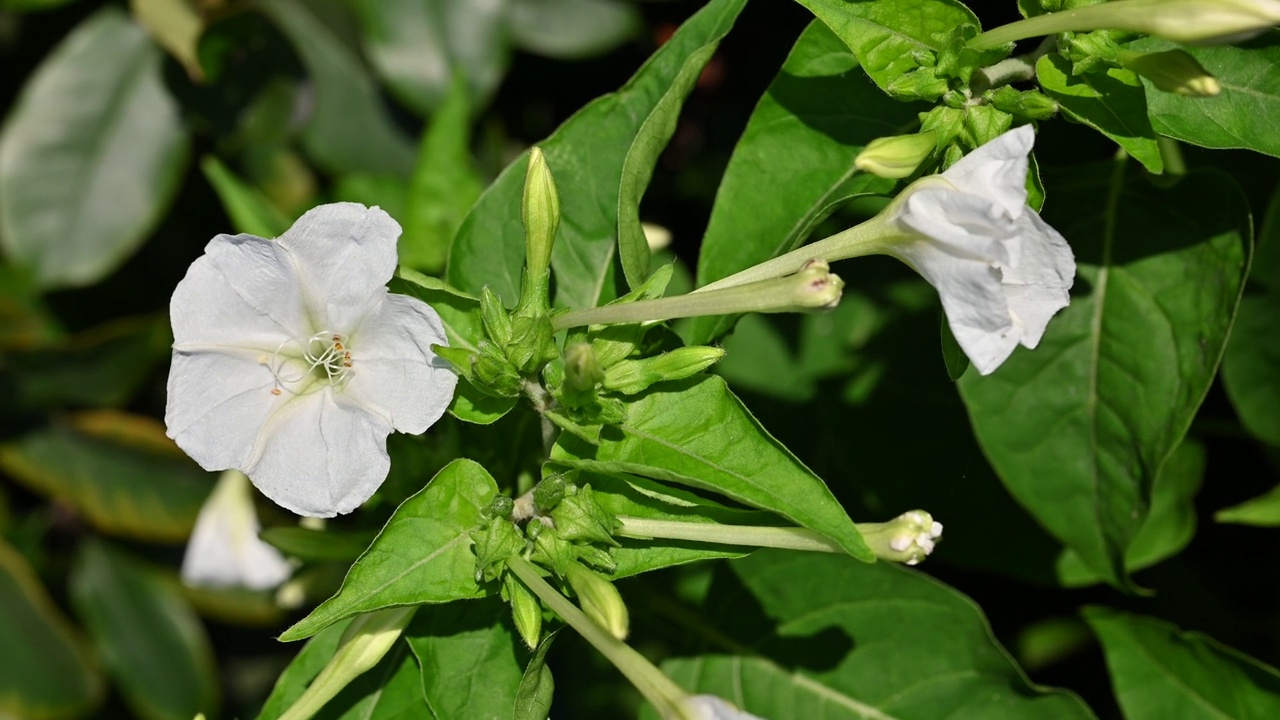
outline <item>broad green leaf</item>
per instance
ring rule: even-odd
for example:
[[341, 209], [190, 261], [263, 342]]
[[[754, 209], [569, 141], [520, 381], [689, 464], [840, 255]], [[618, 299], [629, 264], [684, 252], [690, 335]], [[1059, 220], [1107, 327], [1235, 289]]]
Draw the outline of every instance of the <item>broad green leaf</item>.
[[189, 720], [198, 712], [215, 715], [219, 702], [220, 687], [213, 652], [202, 624], [184, 599], [176, 580], [95, 539], [84, 541], [69, 580], [71, 599], [128, 706], [143, 720]]
[[47, 718], [51, 719], [83, 717], [101, 701], [104, 688], [100, 671], [88, 649], [47, 593], [33, 569], [8, 543], [0, 538], [0, 716], [18, 718]]
[[[894, 182], [855, 171], [853, 161], [869, 140], [908, 131], [921, 107], [893, 101], [866, 81], [852, 52], [824, 25], [816, 20], [801, 34], [784, 65], [756, 107], [725, 171], [700, 251], [697, 273], [700, 286], [792, 250], [843, 200], [861, 193], [888, 193]], [[707, 343], [729, 331], [733, 324], [731, 317], [695, 318], [689, 338], [692, 344]], [[786, 178], [780, 183], [768, 178]]]
[[[710, 655], [666, 661], [662, 666], [677, 682], [694, 692], [716, 694], [763, 717], [899, 720], [958, 718], [1058, 720], [1094, 717], [1078, 697], [1063, 691], [1047, 691], [1032, 685], [994, 637], [980, 609], [970, 599], [926, 576], [889, 563], [867, 565], [839, 556], [762, 550], [729, 565], [776, 627], [764, 629], [757, 638], [734, 638], [762, 651], [759, 656]], [[735, 597], [726, 600], [736, 606], [748, 599]], [[842, 656], [831, 646], [844, 643]]]
[[1245, 148], [1280, 158], [1280, 140], [1271, 121], [1280, 111], [1280, 33], [1274, 30], [1239, 45], [1179, 46], [1154, 37], [1144, 38], [1128, 45], [1129, 50], [1152, 52], [1178, 48], [1190, 53], [1207, 70], [1217, 78], [1221, 86], [1221, 95], [1209, 98], [1190, 98], [1157, 90], [1147, 80], [1147, 108], [1152, 126], [1161, 134], [1201, 146], [1213, 148]]
[[1256, 291], [1244, 296], [1223, 362], [1222, 378], [1225, 389], [1244, 427], [1255, 437], [1271, 445], [1280, 447], [1280, 333], [1275, 333], [1275, 319], [1280, 316], [1280, 192], [1274, 192], [1271, 198], [1259, 236], [1249, 281], [1249, 290]]
[[965, 24], [980, 26], [977, 17], [963, 4], [955, 0], [878, 0], [871, 2], [850, 2], [846, 0], [798, 0], [828, 26], [855, 54], [864, 70], [883, 91], [898, 77], [918, 67], [913, 54], [923, 51], [936, 51], [941, 49], [946, 37], [955, 27]]
[[[439, 313], [444, 323], [449, 346], [476, 351], [479, 342], [485, 335], [477, 299], [453, 288], [443, 281], [402, 266], [390, 283], [391, 291], [416, 297], [424, 301]], [[478, 391], [467, 381], [461, 379], [449, 408], [450, 414], [466, 422], [484, 425], [491, 424], [509, 412], [515, 405], [517, 398], [495, 398]]]
[[1266, 493], [1240, 504], [1217, 511], [1214, 515], [1215, 522], [1230, 523], [1268, 527], [1280, 526], [1280, 484]]
[[757, 508], [770, 511], [830, 538], [857, 559], [873, 562], [871, 551], [825, 483], [765, 431], [719, 377], [709, 376], [661, 385], [628, 405], [626, 421], [620, 426], [602, 428], [599, 445], [593, 446], [567, 433], [561, 436], [552, 454], [553, 459], [575, 467], [605, 473], [628, 473], [712, 491]]
[[638, 289], [649, 276], [651, 253], [640, 219], [640, 205], [641, 199], [651, 180], [656, 162], [675, 131], [680, 111], [686, 98], [699, 78], [704, 67], [718, 47], [718, 39], [699, 48], [687, 57], [637, 132], [624, 159], [618, 196], [618, 237], [619, 255], [627, 283], [632, 290]]
[[6, 357], [6, 371], [14, 376], [11, 400], [15, 408], [41, 409], [74, 406], [119, 407], [130, 402], [159, 365], [169, 358], [172, 339], [168, 318], [162, 315], [115, 319], [108, 323], [30, 350], [13, 352]]
[[469, 531], [481, 521], [481, 515], [497, 492], [496, 483], [484, 468], [470, 460], [458, 459], [442, 469], [423, 490], [402, 502], [372, 544], [351, 568], [339, 592], [281, 635], [281, 641], [289, 642], [308, 637], [337, 621], [360, 613], [389, 607], [449, 602], [453, 600], [483, 597], [489, 592], [476, 583], [475, 562]]
[[1154, 174], [1163, 172], [1163, 160], [1156, 142], [1156, 133], [1147, 115], [1146, 94], [1136, 73], [1119, 67], [1079, 76], [1071, 75], [1071, 60], [1057, 54], [1049, 54], [1040, 58], [1036, 65], [1036, 76], [1043, 90], [1057, 101], [1068, 116], [1097, 130], [1113, 140]]
[[258, 720], [275, 720], [297, 701], [303, 694], [308, 686], [334, 655], [338, 648], [343, 634], [350, 623], [350, 619], [337, 622], [321, 630], [308, 640], [286, 668], [279, 675], [271, 692], [258, 715]]
[[406, 266], [437, 274], [443, 271], [451, 243], [464, 217], [483, 190], [483, 183], [474, 167], [470, 149], [470, 106], [463, 77], [457, 76], [452, 88], [433, 117], [420, 145], [418, 160], [409, 189], [404, 231], [398, 244], [400, 262]]
[[967, 375], [958, 383], [981, 446], [1008, 489], [1054, 536], [1074, 550], [1091, 570], [1113, 584], [1126, 583], [1123, 560], [1148, 512], [1152, 483], [1180, 441], [1213, 380], [1240, 297], [1251, 239], [1248, 209], [1229, 176], [1212, 173], [1190, 174], [1168, 190], [1156, 189], [1118, 163], [1113, 168], [1091, 165], [1059, 178], [1045, 219], [1064, 233], [1076, 253], [1078, 271], [1072, 304], [1054, 318], [1037, 350], [1018, 349], [992, 376]]
[[1084, 616], [1101, 641], [1117, 698], [1127, 720], [1188, 720], [1234, 718], [1267, 718], [1280, 716], [1280, 674], [1273, 668], [1199, 633], [1182, 631], [1167, 622], [1099, 607], [1084, 609]]
[[262, 10], [290, 40], [305, 64], [314, 84], [314, 110], [303, 131], [303, 142], [311, 158], [324, 169], [333, 173], [363, 172], [407, 177], [412, 169], [413, 145], [397, 127], [386, 110], [377, 88], [354, 52], [304, 3], [297, 0], [255, 0], [254, 6]]
[[[716, 44], [729, 30], [746, 0], [712, 0], [677, 31], [620, 90], [597, 99], [570, 118], [548, 138], [539, 144], [556, 179], [562, 206], [562, 220], [552, 257], [557, 289], [556, 304], [582, 308], [592, 307], [615, 296], [613, 272], [618, 218], [619, 186], [624, 162], [631, 143], [692, 55]], [[523, 228], [520, 219], [521, 198], [528, 154], [511, 164], [481, 197], [463, 223], [451, 251], [448, 274], [451, 284], [475, 294], [488, 284], [510, 307], [517, 298], [525, 253]]]
[[546, 655], [557, 635], [553, 632], [545, 636], [526, 665], [517, 694], [512, 720], [544, 720], [548, 718], [554, 693], [554, 678], [551, 670], [546, 664]]
[[577, 59], [605, 52], [642, 31], [643, 25], [639, 7], [616, 0], [508, 0], [507, 26], [514, 43], [523, 49], [537, 54], [564, 59]]
[[363, 47], [372, 65], [398, 100], [421, 114], [431, 113], [445, 103], [453, 77], [459, 75], [465, 78], [472, 98], [479, 104], [485, 103], [506, 72], [509, 52], [504, 24], [505, 1], [501, 0], [357, 0], [353, 4], [359, 16]]
[[73, 415], [64, 423], [40, 429], [0, 445], [0, 469], [20, 482], [77, 510], [91, 526], [103, 533], [152, 542], [185, 542], [198, 512], [212, 487], [210, 475], [199, 468], [166, 437], [163, 426], [153, 419], [115, 411], [95, 411]]
[[162, 54], [142, 30], [116, 8], [104, 8], [80, 24], [40, 65], [24, 87], [0, 135], [0, 242], [12, 261], [31, 270], [42, 287], [84, 286], [98, 281], [120, 266], [139, 246], [164, 213], [181, 180], [188, 153], [187, 137], [176, 106], [160, 79]]
[[[1196, 529], [1196, 514], [1193, 501], [1203, 479], [1206, 459], [1204, 446], [1186, 438], [1178, 447], [1161, 468], [1152, 485], [1150, 511], [1125, 552], [1125, 567], [1127, 572], [1133, 572], [1156, 564], [1178, 553], [1191, 541]], [[1058, 559], [1057, 572], [1059, 580], [1065, 587], [1077, 587], [1101, 582], [1104, 578], [1089, 569], [1074, 551], [1066, 548]]]
[[207, 155], [200, 160], [201, 170], [217, 194], [235, 231], [265, 238], [277, 238], [291, 226], [290, 220], [255, 188], [238, 177], [214, 155]]
[[435, 718], [491, 718], [510, 717], [522, 675], [523, 646], [510, 627], [510, 610], [507, 604], [494, 597], [475, 601], [420, 608], [405, 633], [405, 639], [421, 666], [420, 686]]

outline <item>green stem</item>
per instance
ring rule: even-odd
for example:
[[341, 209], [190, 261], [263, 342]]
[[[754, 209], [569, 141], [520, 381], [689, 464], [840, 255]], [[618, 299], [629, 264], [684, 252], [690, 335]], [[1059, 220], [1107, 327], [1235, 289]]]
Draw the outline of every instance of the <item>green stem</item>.
[[[968, 41], [967, 46], [975, 50], [984, 50], [1031, 37], [1038, 37], [1072, 31], [1088, 31], [1100, 29], [1130, 29], [1128, 21], [1133, 12], [1124, 1], [1105, 3], [1035, 16], [1001, 26], [980, 34]], [[1157, 8], [1151, 12], [1160, 12]]]
[[842, 548], [825, 536], [805, 528], [789, 527], [728, 525], [711, 523], [660, 520], [627, 516], [617, 516], [622, 526], [615, 534], [638, 539], [656, 538], [787, 549], [817, 552], [844, 553]]
[[542, 578], [532, 564], [517, 555], [513, 555], [506, 560], [509, 569], [536, 595], [616, 667], [659, 712], [665, 718], [681, 717], [680, 701], [689, 694], [633, 648], [616, 638], [589, 617]]

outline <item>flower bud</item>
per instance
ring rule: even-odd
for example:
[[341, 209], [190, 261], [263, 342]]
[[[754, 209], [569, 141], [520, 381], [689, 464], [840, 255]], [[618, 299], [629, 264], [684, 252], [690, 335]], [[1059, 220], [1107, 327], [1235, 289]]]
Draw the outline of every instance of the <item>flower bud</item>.
[[540, 640], [543, 617], [540, 601], [520, 580], [511, 573], [503, 575], [502, 596], [510, 603], [514, 625], [526, 645], [531, 649], [536, 648]]
[[1202, 66], [1193, 56], [1182, 50], [1175, 49], [1161, 52], [1143, 53], [1122, 50], [1118, 56], [1119, 62], [1126, 68], [1150, 80], [1158, 89], [1188, 97], [1212, 97], [1221, 93], [1220, 82]]
[[511, 339], [505, 346], [506, 356], [519, 372], [527, 374], [535, 374], [547, 363], [556, 358], [559, 354], [554, 341], [554, 332], [551, 322], [545, 315], [534, 314], [525, 316], [518, 315], [513, 319], [511, 327]]
[[718, 347], [693, 346], [677, 349], [654, 357], [632, 360], [622, 360], [605, 371], [603, 381], [605, 389], [628, 395], [640, 393], [655, 383], [686, 378], [701, 372], [724, 357], [725, 351]]
[[579, 605], [585, 614], [619, 640], [624, 640], [629, 632], [629, 616], [626, 606], [614, 585], [601, 575], [576, 562], [568, 563], [566, 577], [578, 598]]
[[911, 176], [917, 169], [936, 149], [937, 134], [931, 130], [920, 133], [878, 138], [868, 143], [855, 159], [855, 167], [859, 170], [887, 178], [897, 179]]
[[557, 189], [543, 153], [539, 148], [535, 147], [530, 150], [522, 201], [522, 218], [525, 229], [526, 243], [526, 267], [520, 302], [521, 310], [533, 306], [544, 311], [548, 306], [548, 282], [552, 247], [560, 219], [560, 203]]
[[546, 513], [551, 511], [562, 501], [566, 494], [566, 488], [567, 482], [563, 475], [556, 474], [542, 480], [534, 489], [532, 495], [536, 509], [541, 513]]
[[592, 345], [588, 343], [574, 343], [565, 348], [564, 382], [573, 390], [586, 391], [591, 389], [605, 378], [605, 373], [601, 370], [596, 358]]
[[891, 521], [883, 523], [858, 523], [857, 528], [869, 546], [878, 558], [913, 565], [917, 564], [931, 553], [942, 534], [943, 529], [942, 524], [934, 521], [929, 513], [919, 510], [904, 513]]

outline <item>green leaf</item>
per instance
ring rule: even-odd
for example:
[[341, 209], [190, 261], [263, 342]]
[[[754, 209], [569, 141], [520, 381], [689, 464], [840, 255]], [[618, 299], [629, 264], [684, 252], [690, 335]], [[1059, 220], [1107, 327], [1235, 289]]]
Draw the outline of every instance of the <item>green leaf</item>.
[[277, 238], [291, 226], [290, 220], [255, 188], [238, 177], [214, 155], [205, 155], [200, 162], [201, 170], [217, 194], [236, 232], [249, 234], [265, 238]]
[[959, 384], [981, 446], [1008, 489], [1053, 535], [1077, 552], [1088, 567], [1112, 584], [1125, 584], [1124, 558], [1147, 514], [1152, 483], [1182, 439], [1215, 374], [1240, 297], [1251, 239], [1248, 209], [1229, 176], [1212, 173], [1190, 174], [1170, 189], [1160, 190], [1126, 172], [1121, 162], [1111, 171], [1092, 165], [1060, 178], [1045, 219], [1063, 232], [1077, 254], [1078, 272], [1072, 305], [1055, 317], [1036, 351], [1019, 350], [991, 377], [968, 373]]
[[215, 716], [219, 702], [219, 683], [214, 656], [202, 624], [185, 600], [175, 578], [167, 576], [122, 552], [90, 538], [84, 542], [69, 579], [70, 597], [127, 704], [143, 720], [190, 720], [198, 711]]
[[893, 80], [919, 66], [914, 58], [915, 53], [941, 50], [953, 28], [966, 24], [980, 26], [977, 17], [963, 4], [955, 0], [880, 0], [873, 2], [849, 2], [845, 0], [798, 0], [821, 20], [853, 51], [865, 71], [880, 88], [886, 91]]
[[410, 186], [404, 232], [398, 244], [400, 262], [404, 265], [437, 274], [443, 270], [453, 239], [467, 212], [481, 194], [484, 185], [473, 165], [469, 142], [470, 132], [470, 109], [465, 82], [459, 75], [433, 118], [420, 144], [418, 160]]
[[1280, 33], [1273, 30], [1240, 45], [1181, 46], [1153, 37], [1143, 38], [1126, 46], [1132, 51], [1150, 52], [1177, 48], [1189, 53], [1220, 82], [1221, 94], [1211, 98], [1191, 98], [1160, 91], [1146, 80], [1148, 113], [1152, 125], [1158, 133], [1197, 145], [1213, 148], [1245, 148], [1280, 158], [1280, 141], [1270, 120], [1280, 112]]
[[386, 110], [377, 88], [354, 52], [317, 16], [312, 8], [298, 0], [256, 0], [254, 5], [267, 15], [289, 39], [301, 57], [314, 84], [314, 109], [303, 131], [303, 143], [310, 157], [325, 170], [332, 173], [363, 172], [407, 177], [411, 173], [414, 150], [412, 143], [397, 127]]
[[113, 411], [95, 411], [73, 415], [65, 423], [41, 429], [0, 445], [0, 469], [20, 482], [77, 510], [91, 526], [106, 534], [155, 542], [182, 542], [187, 539], [202, 504], [212, 488], [209, 474], [195, 466], [165, 435], [164, 427], [154, 419]]
[[[548, 138], [538, 144], [554, 174], [562, 203], [562, 221], [551, 259], [557, 283], [557, 304], [585, 308], [614, 297], [613, 272], [618, 217], [619, 185], [626, 156], [633, 139], [692, 55], [719, 41], [729, 30], [746, 0], [712, 0], [681, 27], [620, 90], [597, 99], [570, 118]], [[512, 307], [519, 295], [519, 280], [525, 257], [524, 233], [519, 216], [528, 153], [506, 168], [475, 205], [461, 227], [451, 252], [448, 275], [451, 284], [476, 294], [487, 285]]]
[[351, 568], [339, 592], [281, 635], [281, 641], [289, 642], [308, 637], [337, 621], [360, 613], [389, 607], [449, 602], [453, 600], [483, 597], [489, 592], [476, 583], [475, 563], [469, 531], [481, 521], [482, 515], [497, 491], [496, 483], [484, 468], [470, 460], [458, 459], [443, 468], [422, 491], [407, 499], [399, 506], [372, 544]]
[[297, 701], [337, 651], [343, 634], [350, 623], [349, 619], [334, 623], [311, 637], [280, 675], [258, 716], [258, 720], [275, 720]]
[[1219, 510], [1214, 515], [1215, 521], [1222, 523], [1231, 523], [1267, 527], [1273, 527], [1280, 526], [1280, 484], [1264, 494], [1237, 505]]
[[541, 642], [530, 659], [524, 671], [517, 693], [513, 716], [513, 720], [544, 720], [548, 718], [554, 693], [554, 678], [551, 670], [546, 664], [546, 656], [557, 634], [553, 632], [547, 635]]
[[1163, 160], [1156, 142], [1156, 133], [1147, 115], [1146, 94], [1137, 75], [1130, 70], [1119, 68], [1077, 76], [1071, 75], [1071, 61], [1057, 53], [1041, 57], [1036, 66], [1036, 76], [1043, 90], [1057, 101], [1068, 116], [1097, 130], [1117, 143], [1154, 174], [1163, 172]]
[[83, 717], [101, 701], [104, 688], [100, 671], [88, 649], [47, 593], [33, 569], [7, 542], [0, 538], [0, 716], [19, 718], [45, 718], [54, 719]]
[[572, 466], [604, 473], [628, 473], [717, 492], [751, 506], [770, 511], [832, 539], [853, 556], [870, 563], [874, 558], [851, 520], [823, 482], [765, 431], [719, 377], [710, 376], [665, 384], [660, 391], [650, 392], [628, 405], [626, 421], [621, 426], [603, 428], [598, 446], [593, 446], [572, 435], [561, 435], [551, 458]]
[[1170, 623], [1099, 607], [1089, 607], [1082, 613], [1101, 641], [1117, 698], [1127, 720], [1188, 720], [1230, 718], [1264, 718], [1280, 716], [1280, 674], [1275, 669], [1199, 633], [1181, 631]]
[[[970, 599], [926, 576], [889, 563], [867, 565], [839, 556], [763, 550], [729, 564], [775, 626], [758, 633], [764, 637], [742, 639], [769, 657], [710, 654], [662, 663], [671, 678], [693, 692], [716, 694], [761, 717], [901, 720], [964, 717], [1052, 720], [1094, 717], [1081, 700], [1065, 691], [1046, 691], [1032, 685], [995, 639], [979, 608]], [[736, 607], [750, 599], [734, 597], [726, 601]], [[833, 643], [845, 651], [838, 655]]]
[[343, 532], [330, 529], [322, 530], [311, 529], [297, 526], [282, 526], [264, 529], [259, 535], [262, 540], [272, 545], [284, 553], [308, 562], [321, 561], [354, 561], [369, 545], [374, 538], [373, 532]]
[[471, 602], [420, 608], [405, 633], [405, 638], [421, 666], [420, 685], [433, 714], [438, 718], [495, 718], [511, 716], [522, 674], [521, 644], [508, 624], [510, 612], [505, 603], [494, 597]]
[[23, 88], [0, 137], [0, 241], [12, 261], [30, 269], [42, 287], [84, 286], [98, 281], [120, 266], [140, 245], [165, 212], [181, 181], [188, 153], [187, 137], [176, 104], [164, 87], [161, 76], [162, 53], [139, 27], [116, 8], [104, 8], [80, 24], [42, 63]]
[[643, 23], [639, 8], [616, 0], [508, 0], [507, 25], [513, 41], [522, 49], [538, 54], [561, 59], [578, 59], [604, 53], [643, 31]]
[[[858, 70], [857, 59], [824, 24], [814, 21], [800, 36], [783, 66], [756, 107], [725, 171], [700, 252], [697, 271], [698, 285], [704, 285], [796, 248], [839, 203], [858, 194], [890, 192], [894, 182], [855, 171], [853, 161], [869, 140], [908, 131], [920, 107], [891, 100], [869, 83]], [[695, 318], [688, 339], [691, 344], [704, 344], [728, 332], [733, 325], [732, 317]], [[786, 182], [768, 182], [767, 177], [786, 177]]]
[[423, 694], [420, 668], [405, 642], [397, 642], [374, 667], [354, 680], [325, 705], [322, 716], [339, 720], [414, 720], [426, 717], [431, 710]]
[[[1204, 446], [1186, 438], [1161, 468], [1152, 485], [1150, 511], [1125, 552], [1125, 567], [1127, 572], [1133, 572], [1156, 564], [1178, 553], [1191, 541], [1196, 529], [1196, 515], [1193, 499], [1203, 480], [1206, 459]], [[1104, 579], [1088, 567], [1073, 550], [1065, 548], [1057, 563], [1057, 576], [1064, 587], [1079, 587], [1100, 582]]]
[[497, 87], [507, 70], [509, 52], [507, 44], [503, 2], [468, 0], [365, 0], [354, 4], [359, 16], [363, 48], [371, 63], [397, 100], [421, 114], [432, 113], [446, 103], [453, 76], [465, 77], [472, 100], [482, 105]]

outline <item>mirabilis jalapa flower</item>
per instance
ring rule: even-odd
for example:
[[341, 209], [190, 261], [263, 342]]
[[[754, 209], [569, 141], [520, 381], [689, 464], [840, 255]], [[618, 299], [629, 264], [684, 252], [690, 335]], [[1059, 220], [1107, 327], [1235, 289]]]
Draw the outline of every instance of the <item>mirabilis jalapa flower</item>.
[[268, 498], [299, 515], [326, 517], [349, 512], [369, 498], [385, 479], [390, 465], [385, 439], [393, 430], [421, 434], [441, 417], [453, 396], [457, 376], [429, 348], [448, 344], [438, 314], [419, 299], [389, 293], [386, 286], [396, 267], [399, 225], [380, 208], [337, 202], [308, 211], [277, 241], [244, 234], [215, 236], [176, 288], [170, 305], [174, 341], [165, 420], [169, 436], [206, 470], [241, 469]]
[[254, 506], [248, 479], [237, 470], [228, 470], [221, 475], [214, 490], [201, 508], [188, 543], [181, 569], [182, 581], [190, 586], [225, 587], [241, 587], [253, 590], [266, 590], [276, 587], [289, 578], [292, 569], [287, 559], [275, 548], [258, 538], [261, 528]]
[[980, 374], [990, 374], [1021, 344], [1032, 349], [1038, 344], [1052, 315], [1069, 304], [1068, 292], [1075, 277], [1075, 260], [1065, 239], [1027, 206], [1026, 176], [1034, 135], [1031, 126], [1021, 126], [991, 140], [940, 174], [923, 177], [909, 185], [874, 219], [698, 289], [703, 292], [794, 272], [814, 257], [830, 261], [873, 254], [888, 254], [906, 263], [932, 284], [938, 292], [953, 335]]

